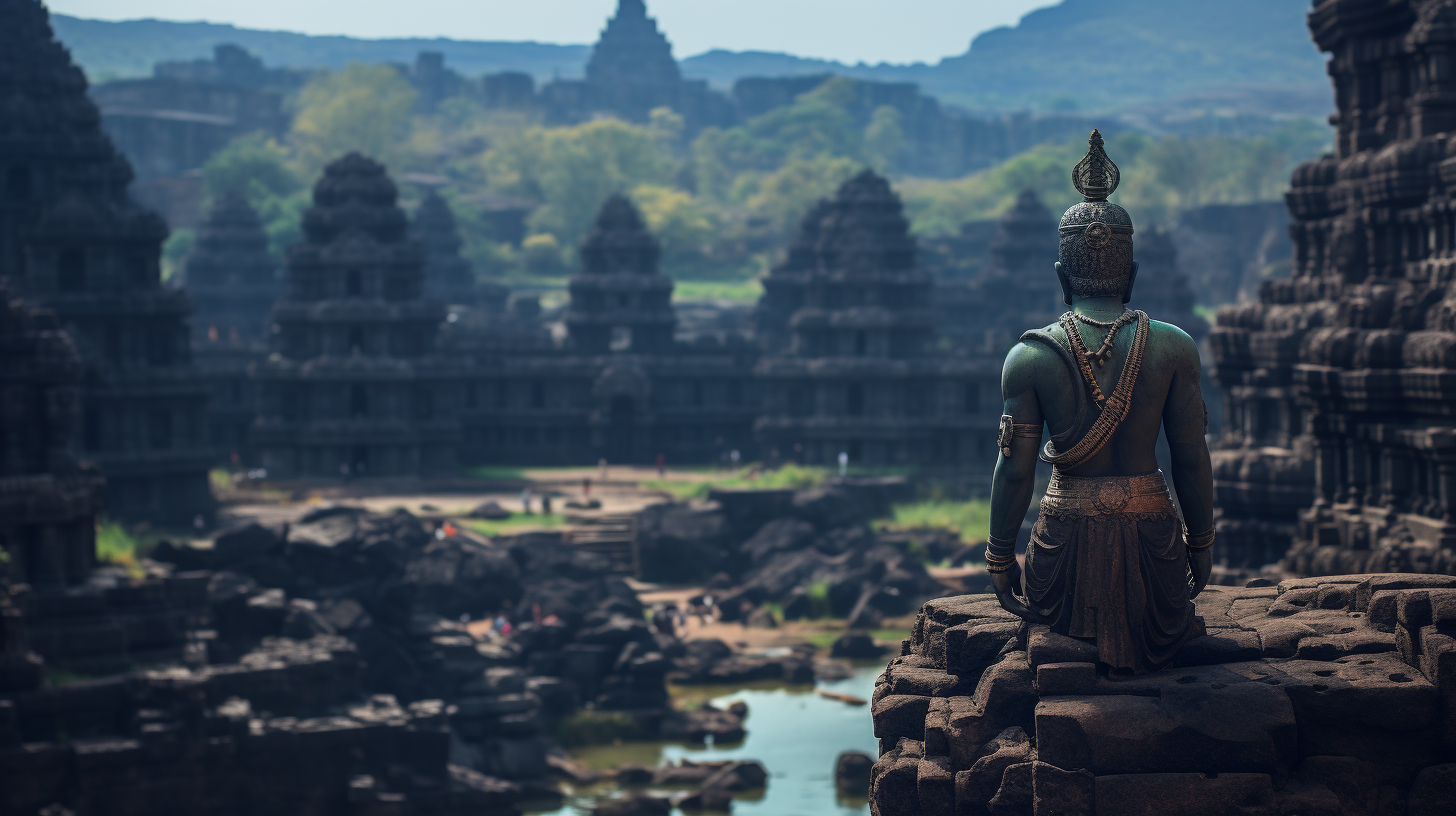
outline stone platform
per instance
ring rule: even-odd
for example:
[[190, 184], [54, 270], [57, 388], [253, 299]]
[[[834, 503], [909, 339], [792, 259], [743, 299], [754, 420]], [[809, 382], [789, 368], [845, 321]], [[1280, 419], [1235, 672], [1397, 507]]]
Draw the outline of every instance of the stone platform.
[[1293, 814], [1434, 816], [1456, 812], [1456, 577], [1407, 574], [1375, 574], [1293, 580], [1262, 587], [1208, 589], [1196, 601], [1210, 634], [1189, 642], [1164, 672], [1138, 677], [1114, 677], [1098, 670], [1093, 646], [1016, 620], [990, 594], [942, 598], [924, 605], [912, 635], [877, 684], [872, 711], [882, 754], [874, 769], [870, 800], [876, 816], [1003, 814], [1182, 814], [1283, 816]]

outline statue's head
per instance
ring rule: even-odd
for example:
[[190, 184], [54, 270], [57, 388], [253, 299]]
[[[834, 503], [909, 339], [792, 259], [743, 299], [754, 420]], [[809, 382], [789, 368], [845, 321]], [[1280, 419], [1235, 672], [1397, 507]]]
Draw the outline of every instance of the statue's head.
[[1057, 269], [1068, 305], [1073, 297], [1100, 297], [1121, 296], [1124, 302], [1130, 299], [1137, 266], [1133, 258], [1133, 223], [1125, 209], [1106, 200], [1116, 189], [1120, 180], [1119, 170], [1106, 154], [1100, 133], [1095, 129], [1090, 136], [1088, 153], [1072, 170], [1072, 181], [1085, 200], [1066, 210], [1059, 224], [1060, 238]]

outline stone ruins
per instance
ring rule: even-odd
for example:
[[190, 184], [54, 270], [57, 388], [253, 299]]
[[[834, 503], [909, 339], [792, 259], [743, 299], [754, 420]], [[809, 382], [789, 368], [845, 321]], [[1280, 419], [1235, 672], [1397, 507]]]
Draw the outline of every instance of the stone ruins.
[[229, 191], [215, 203], [196, 237], [196, 245], [185, 264], [184, 284], [196, 307], [192, 320], [192, 354], [203, 379], [211, 386], [207, 406], [209, 438], [218, 461], [252, 462], [250, 435], [256, 412], [256, 395], [249, 368], [265, 356], [272, 305], [282, 293], [277, 264], [269, 252], [267, 238], [257, 214], [241, 192]]
[[1379, 573], [1295, 580], [1253, 588], [1210, 587], [1195, 602], [1209, 632], [1183, 646], [1171, 668], [1147, 676], [1113, 676], [1099, 672], [1094, 645], [1025, 623], [1001, 609], [993, 594], [943, 598], [926, 604], [901, 652], [877, 682], [872, 712], [882, 754], [874, 767], [870, 799], [874, 816], [975, 814], [1047, 816], [1174, 813], [1243, 814], [1447, 814], [1456, 806], [1456, 632], [1456, 577]]
[[263, 466], [277, 478], [450, 475], [455, 471], [460, 434], [455, 371], [437, 352], [438, 333], [446, 312], [441, 302], [423, 297], [425, 250], [408, 235], [407, 219], [396, 203], [397, 190], [382, 166], [356, 153], [331, 163], [313, 190], [313, 206], [304, 214], [304, 239], [287, 251], [287, 294], [273, 306], [271, 348], [268, 358], [253, 368], [260, 408], [251, 439]]
[[[1292, 277], [1264, 282], [1257, 302], [1223, 309], [1212, 335], [1218, 377], [1227, 397], [1223, 449], [1215, 453], [1221, 550], [1231, 566], [1259, 566], [1289, 554], [1284, 566], [1303, 575], [1379, 571], [1456, 572], [1456, 434], [1452, 424], [1456, 331], [1449, 214], [1453, 199], [1450, 134], [1456, 124], [1445, 98], [1449, 80], [1439, 67], [1451, 52], [1456, 9], [1444, 2], [1399, 3], [1386, 18], [1351, 15], [1348, 0], [1322, 0], [1309, 15], [1310, 26], [1318, 47], [1332, 55], [1330, 70], [1336, 91], [1337, 153], [1298, 168], [1288, 197], [1295, 251]], [[1409, 76], [1410, 88], [1382, 84], [1381, 76]]]
[[660, 247], [629, 200], [618, 195], [606, 201], [580, 249], [582, 270], [570, 280], [570, 302], [563, 317], [567, 337], [561, 346], [502, 349], [488, 342], [477, 344], [464, 380], [465, 461], [508, 464], [559, 464], [596, 462], [652, 463], [659, 454], [672, 463], [710, 462], [735, 449], [747, 452], [752, 447], [754, 349], [745, 342], [681, 344], [674, 336], [676, 318], [670, 301], [674, 282], [658, 270]]
[[160, 217], [135, 205], [126, 194], [132, 169], [101, 131], [97, 107], [86, 97], [86, 79], [51, 33], [46, 9], [30, 0], [6, 0], [0, 4], [0, 98], [8, 99], [7, 135], [0, 143], [0, 276], [31, 302], [48, 307], [75, 341], [87, 371], [81, 395], [80, 449], [107, 475], [106, 509], [114, 517], [186, 524], [213, 511], [207, 476], [210, 459], [204, 415], [207, 391], [190, 362], [188, 317], [192, 306], [184, 293], [163, 285], [158, 257], [168, 229]]
[[1000, 360], [971, 361], [938, 352], [930, 301], [931, 277], [916, 266], [916, 247], [897, 196], [886, 180], [868, 170], [842, 186], [835, 198], [812, 212], [787, 264], [776, 270], [764, 287], [776, 301], [795, 304], [787, 319], [788, 346], [767, 352], [754, 369], [763, 405], [753, 431], [766, 462], [786, 459], [830, 465], [845, 453], [851, 462], [878, 465], [918, 463], [953, 465], [992, 461]]

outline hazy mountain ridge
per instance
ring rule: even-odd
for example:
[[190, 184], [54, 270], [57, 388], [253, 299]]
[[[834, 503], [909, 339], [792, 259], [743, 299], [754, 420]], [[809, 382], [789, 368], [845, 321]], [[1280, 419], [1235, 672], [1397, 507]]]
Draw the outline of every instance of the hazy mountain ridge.
[[[1330, 103], [1323, 58], [1311, 43], [1304, 23], [1309, 0], [1066, 0], [1062, 4], [1028, 13], [1016, 27], [997, 28], [977, 36], [968, 52], [933, 64], [891, 65], [848, 64], [772, 52], [715, 50], [681, 60], [685, 74], [726, 88], [740, 77], [835, 73], [872, 80], [917, 82], [949, 103], [989, 110], [1126, 108], [1159, 100], [1194, 97], [1202, 104], [1270, 112], [1322, 113]], [[148, 20], [113, 23], [53, 15], [57, 32], [94, 79], [148, 75], [153, 62], [206, 57], [217, 43], [236, 42], [274, 66], [336, 68], [355, 61], [409, 63], [420, 50], [442, 51], [453, 68], [470, 76], [509, 70], [531, 73], [540, 81], [581, 75], [592, 46], [426, 39], [375, 40], [244, 29], [226, 25]]]

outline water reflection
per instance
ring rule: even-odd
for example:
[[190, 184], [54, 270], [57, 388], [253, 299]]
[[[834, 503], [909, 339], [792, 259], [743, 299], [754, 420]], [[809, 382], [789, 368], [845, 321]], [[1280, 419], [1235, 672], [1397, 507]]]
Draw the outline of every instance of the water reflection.
[[[876, 756], [877, 747], [868, 706], [853, 706], [817, 695], [809, 686], [680, 690], [690, 698], [711, 699], [718, 706], [741, 700], [748, 705], [747, 736], [740, 744], [705, 748], [672, 743], [639, 743], [578, 749], [572, 756], [592, 767], [603, 770], [630, 763], [654, 766], [686, 759], [701, 761], [749, 759], [762, 762], [770, 774], [766, 792], [735, 798], [733, 812], [742, 816], [865, 816], [869, 812], [866, 799], [840, 797], [834, 789], [833, 773], [836, 756], [844, 750], [858, 750]], [[850, 679], [819, 684], [818, 688], [868, 700], [883, 664], [859, 666]], [[608, 793], [609, 788], [575, 790], [565, 806], [549, 816], [589, 816], [594, 797]]]

